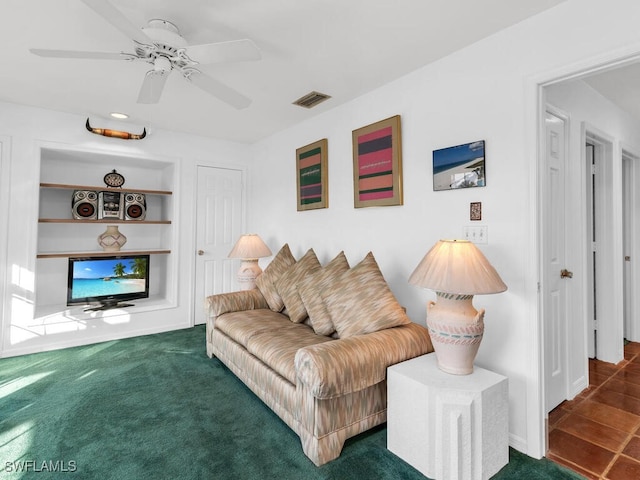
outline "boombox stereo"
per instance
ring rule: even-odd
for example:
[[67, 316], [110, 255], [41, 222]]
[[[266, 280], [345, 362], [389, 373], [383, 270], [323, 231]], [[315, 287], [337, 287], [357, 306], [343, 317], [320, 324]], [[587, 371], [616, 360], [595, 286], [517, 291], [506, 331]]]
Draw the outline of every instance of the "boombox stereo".
[[100, 191], [98, 195], [98, 219], [123, 219], [124, 206], [122, 200], [123, 194], [119, 192], [105, 191]]
[[75, 190], [72, 199], [72, 216], [74, 219], [93, 220], [98, 218], [98, 193], [95, 191], [79, 190]]
[[140, 221], [145, 219], [146, 213], [146, 204], [145, 195], [140, 193], [124, 193], [124, 210], [125, 220], [136, 220]]

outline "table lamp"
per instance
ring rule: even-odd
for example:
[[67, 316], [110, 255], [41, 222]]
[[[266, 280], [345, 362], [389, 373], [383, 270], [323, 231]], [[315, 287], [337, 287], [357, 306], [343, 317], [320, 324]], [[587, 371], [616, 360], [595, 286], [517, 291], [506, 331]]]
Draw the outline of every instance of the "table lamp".
[[499, 293], [507, 289], [497, 272], [482, 253], [472, 242], [464, 240], [440, 240], [430, 249], [409, 278], [409, 283], [436, 291], [437, 302], [429, 302], [427, 309], [427, 325], [434, 347], [438, 365], [441, 370], [450, 374], [465, 375], [473, 373], [473, 365], [484, 331], [484, 308], [477, 312], [472, 303], [473, 295]]
[[230, 258], [241, 258], [242, 260], [240, 268], [238, 272], [238, 280], [241, 290], [250, 290], [256, 287], [255, 280], [262, 272], [262, 270], [258, 263], [259, 258], [271, 256], [273, 254], [268, 247], [257, 234], [244, 234], [238, 240], [228, 256]]

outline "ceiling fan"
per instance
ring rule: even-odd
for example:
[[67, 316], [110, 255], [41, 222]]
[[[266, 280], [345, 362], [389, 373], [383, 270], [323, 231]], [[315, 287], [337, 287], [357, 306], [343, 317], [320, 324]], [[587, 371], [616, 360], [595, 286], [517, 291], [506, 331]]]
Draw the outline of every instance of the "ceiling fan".
[[147, 72], [138, 95], [137, 103], [149, 104], [158, 103], [166, 81], [172, 70], [179, 71], [186, 80], [212, 95], [238, 109], [247, 108], [252, 101], [236, 90], [205, 74], [195, 67], [200, 64], [219, 63], [229, 61], [242, 61], [259, 60], [262, 54], [252, 40], [247, 39], [197, 45], [189, 45], [181, 35], [177, 27], [169, 21], [158, 19], [150, 20], [145, 27], [139, 28], [134, 25], [118, 10], [106, 0], [80, 0], [127, 36], [133, 40], [135, 53], [110, 53], [67, 50], [29, 49], [32, 53], [43, 57], [112, 60], [143, 61], [153, 65], [153, 69]]

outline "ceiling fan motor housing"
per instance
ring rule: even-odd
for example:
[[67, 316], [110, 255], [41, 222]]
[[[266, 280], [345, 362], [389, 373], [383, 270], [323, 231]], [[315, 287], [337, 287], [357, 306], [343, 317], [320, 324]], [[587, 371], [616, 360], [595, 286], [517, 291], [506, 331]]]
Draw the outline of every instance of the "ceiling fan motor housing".
[[160, 19], [152, 19], [147, 22], [147, 26], [142, 28], [142, 31], [157, 44], [172, 45], [175, 49], [180, 48], [186, 48], [188, 45], [187, 41], [181, 36], [178, 28], [172, 23], [168, 21]]
[[158, 72], [169, 71], [174, 68], [179, 69], [198, 64], [187, 56], [186, 51], [188, 44], [185, 39], [181, 36], [177, 27], [169, 21], [158, 19], [154, 19], [149, 21], [147, 26], [142, 29], [145, 34], [153, 41], [152, 45], [136, 43], [135, 51], [138, 58], [154, 65], [154, 71]]
[[154, 65], [154, 70], [158, 72], [170, 71], [172, 68], [172, 62], [166, 56], [162, 55], [157, 55], [159, 56], [156, 56], [153, 63]]

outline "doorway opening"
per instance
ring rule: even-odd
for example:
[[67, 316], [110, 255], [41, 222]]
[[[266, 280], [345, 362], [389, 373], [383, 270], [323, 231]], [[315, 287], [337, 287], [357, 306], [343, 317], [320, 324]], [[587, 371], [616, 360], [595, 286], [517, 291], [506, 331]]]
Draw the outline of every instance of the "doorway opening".
[[[634, 215], [623, 210], [623, 166], [621, 142], [635, 140], [632, 127], [609, 121], [617, 108], [610, 102], [601, 112], [599, 108], [605, 103], [584, 80], [591, 73], [575, 74], [539, 85], [541, 121], [547, 113], [550, 105], [565, 113], [570, 122], [569, 135], [565, 137], [567, 156], [564, 187], [559, 205], [567, 225], [562, 229], [557, 229], [559, 245], [556, 251], [566, 252], [566, 273], [574, 272], [574, 278], [557, 291], [565, 296], [555, 298], [551, 297], [548, 283], [563, 274], [563, 270], [554, 270], [544, 255], [544, 247], [558, 213], [550, 203], [554, 200], [544, 194], [550, 190], [548, 174], [549, 158], [545, 143], [548, 139], [548, 126], [540, 121], [538, 138], [541, 146], [540, 164], [538, 172], [540, 225], [539, 229], [540, 301], [542, 386], [544, 406], [543, 419], [556, 405], [549, 401], [551, 389], [559, 392], [560, 402], [573, 398], [589, 386], [589, 357], [615, 364], [623, 359], [624, 337], [633, 327], [625, 325], [625, 310], [631, 311], [630, 295], [623, 295], [623, 290], [633, 283], [633, 269], [625, 274], [623, 262], [623, 237], [629, 239], [637, 232], [622, 220]], [[563, 329], [568, 333], [557, 351], [563, 352], [566, 361], [564, 385], [555, 385], [549, 375], [549, 363], [555, 360], [549, 356], [548, 332], [555, 327], [548, 309], [555, 302], [564, 308]], [[635, 200], [631, 194], [625, 194], [626, 205], [632, 209]], [[603, 132], [593, 125], [610, 125], [613, 132]], [[626, 168], [631, 171], [636, 163], [631, 162]], [[625, 240], [630, 246], [633, 240]], [[627, 188], [633, 189], [629, 182]]]

